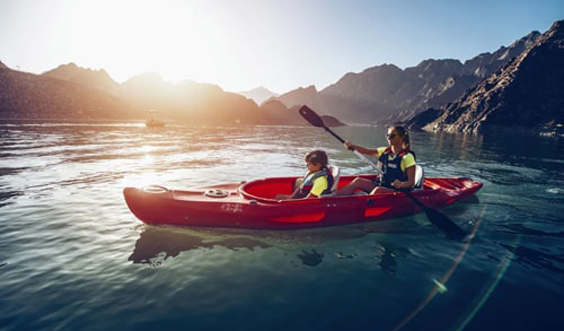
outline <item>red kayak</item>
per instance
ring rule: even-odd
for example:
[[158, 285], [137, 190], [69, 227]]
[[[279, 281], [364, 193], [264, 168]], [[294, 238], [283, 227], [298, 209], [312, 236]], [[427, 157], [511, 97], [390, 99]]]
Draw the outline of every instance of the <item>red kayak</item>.
[[[280, 177], [255, 180], [247, 183], [235, 183], [211, 186], [189, 191], [171, 190], [161, 186], [150, 186], [142, 188], [124, 188], [124, 195], [128, 206], [135, 216], [145, 223], [152, 225], [168, 225], [206, 227], [272, 229], [289, 229], [331, 226], [388, 219], [411, 215], [424, 211], [404, 193], [398, 192], [370, 195], [357, 193], [350, 196], [325, 196], [317, 199], [275, 200], [276, 194], [291, 194], [297, 177]], [[437, 209], [442, 208], [472, 195], [482, 187], [482, 183], [465, 178], [425, 178], [423, 188], [411, 192], [414, 197], [428, 207]], [[339, 188], [352, 181], [356, 176], [341, 176], [337, 184]], [[378, 175], [359, 175], [372, 181]]]

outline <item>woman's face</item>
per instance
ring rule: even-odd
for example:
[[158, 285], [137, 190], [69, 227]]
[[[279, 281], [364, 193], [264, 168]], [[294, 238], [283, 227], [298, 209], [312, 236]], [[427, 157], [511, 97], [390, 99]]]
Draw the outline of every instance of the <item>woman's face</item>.
[[386, 134], [386, 138], [389, 144], [392, 144], [397, 141], [401, 141], [401, 138], [395, 129], [391, 128], [389, 128], [387, 133]]

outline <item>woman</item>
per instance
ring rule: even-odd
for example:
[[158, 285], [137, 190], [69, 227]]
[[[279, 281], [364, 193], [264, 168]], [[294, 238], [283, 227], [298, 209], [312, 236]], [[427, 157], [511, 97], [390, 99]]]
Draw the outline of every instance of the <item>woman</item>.
[[415, 156], [414, 152], [410, 150], [410, 140], [408, 131], [403, 126], [393, 126], [388, 129], [386, 137], [390, 146], [371, 149], [362, 147], [346, 141], [345, 148], [356, 150], [363, 154], [373, 156], [379, 156], [378, 165], [382, 173], [375, 181], [372, 181], [358, 177], [348, 184], [336, 192], [337, 196], [353, 194], [358, 189], [373, 194], [391, 192], [398, 189], [412, 189], [415, 184]]

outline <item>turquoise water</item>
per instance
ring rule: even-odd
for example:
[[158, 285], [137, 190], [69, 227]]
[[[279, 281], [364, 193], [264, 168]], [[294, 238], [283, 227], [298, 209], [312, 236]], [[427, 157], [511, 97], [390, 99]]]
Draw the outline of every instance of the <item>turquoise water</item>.
[[[312, 148], [323, 148], [346, 175], [370, 172], [370, 168], [323, 130], [306, 127], [204, 127], [174, 126], [152, 129], [129, 123], [95, 124], [1, 123], [0, 134], [0, 330], [446, 330], [563, 330], [564, 324], [560, 316], [564, 310], [564, 176], [564, 144], [562, 140], [497, 133], [479, 136], [418, 133], [412, 135], [415, 151], [428, 176], [467, 176], [485, 183], [479, 194], [442, 211], [467, 231], [477, 231], [472, 241], [460, 242], [448, 239], [421, 215], [387, 221], [311, 230], [272, 231], [154, 227], [144, 226], [128, 210], [122, 196], [123, 187], [158, 184], [177, 189], [275, 176], [303, 175], [304, 169], [303, 155]], [[334, 129], [342, 136], [364, 146], [385, 145], [384, 128], [347, 127]]]

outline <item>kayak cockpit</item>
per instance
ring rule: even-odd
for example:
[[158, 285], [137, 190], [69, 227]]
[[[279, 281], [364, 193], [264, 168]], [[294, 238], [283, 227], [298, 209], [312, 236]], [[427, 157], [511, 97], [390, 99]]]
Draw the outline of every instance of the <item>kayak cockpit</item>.
[[[263, 201], [272, 203], [276, 195], [281, 194], [290, 194], [295, 190], [296, 180], [300, 177], [276, 177], [251, 181], [244, 184], [239, 187], [239, 193], [245, 198], [251, 200]], [[474, 191], [481, 187], [481, 183], [465, 178], [425, 178], [422, 188], [413, 192], [418, 195], [418, 191], [424, 191], [428, 192], [441, 190], [456, 194], [460, 192], [469, 190]], [[358, 176], [354, 175], [348, 176], [341, 176], [336, 189], [337, 190], [348, 184], [358, 177], [360, 177], [371, 181], [376, 179], [378, 175], [374, 174], [367, 174]], [[399, 194], [399, 192], [393, 192], [391, 193], [380, 193], [380, 195]]]
[[[247, 199], [251, 199], [260, 201], [265, 200], [272, 202], [277, 194], [283, 194], [290, 195], [295, 190], [296, 184], [296, 180], [300, 177], [277, 177], [273, 178], [269, 178], [256, 180], [243, 184], [239, 189], [240, 194]], [[335, 191], [348, 184], [358, 176], [341, 176], [337, 184], [334, 188]], [[361, 177], [370, 180], [376, 179], [377, 175], [361, 175]]]

